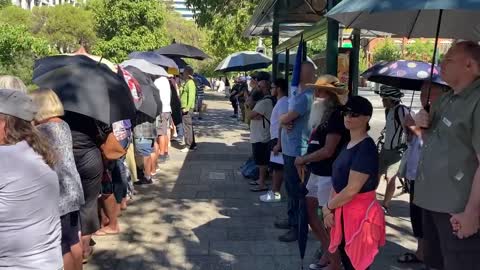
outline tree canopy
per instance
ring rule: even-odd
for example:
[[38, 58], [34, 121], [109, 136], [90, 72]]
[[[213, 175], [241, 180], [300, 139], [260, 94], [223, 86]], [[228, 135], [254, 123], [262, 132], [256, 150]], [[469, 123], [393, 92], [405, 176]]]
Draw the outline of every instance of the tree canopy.
[[94, 48], [94, 53], [101, 55], [113, 61], [120, 62], [124, 60], [131, 51], [144, 51], [156, 49], [168, 44], [164, 19], [166, 15], [166, 9], [162, 2], [157, 0], [90, 0], [86, 7], [94, 13], [95, 29], [99, 40]]
[[87, 10], [70, 5], [58, 5], [53, 7], [44, 6], [32, 9], [33, 21], [32, 29], [33, 33], [48, 40], [50, 44], [56, 48], [59, 52], [64, 53], [70, 52], [77, 49], [80, 43], [92, 45], [96, 42], [96, 34], [94, 30], [94, 22], [92, 12]]
[[386, 39], [378, 44], [373, 53], [373, 62], [376, 63], [382, 61], [395, 61], [401, 59], [401, 53], [400, 48], [396, 45], [395, 44], [392, 39], [388, 38], [386, 38]]

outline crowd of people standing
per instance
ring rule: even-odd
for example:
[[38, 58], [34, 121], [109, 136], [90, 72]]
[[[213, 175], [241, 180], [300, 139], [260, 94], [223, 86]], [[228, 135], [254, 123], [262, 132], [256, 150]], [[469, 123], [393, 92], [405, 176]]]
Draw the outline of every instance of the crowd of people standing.
[[[480, 47], [477, 43], [465, 41], [456, 44], [447, 53], [442, 63], [441, 77], [450, 87], [425, 82], [421, 90], [421, 101], [424, 108], [431, 106], [430, 111], [422, 110], [416, 114], [400, 102], [404, 94], [396, 87], [383, 86], [378, 93], [382, 99], [386, 114], [385, 138], [380, 149], [368, 133], [370, 129], [369, 121], [373, 114], [373, 105], [361, 96], [349, 96], [345, 87], [334, 76], [324, 75], [316, 78], [314, 65], [307, 62], [302, 64], [299, 91], [290, 97], [285, 79], [278, 79], [271, 82], [268, 73], [260, 72], [252, 74], [248, 91], [245, 77], [237, 78], [230, 97], [234, 112], [233, 117], [238, 117], [243, 106], [246, 113], [239, 118], [249, 124], [252, 155], [259, 172], [258, 180], [250, 182], [253, 192], [268, 191], [259, 197], [262, 202], [281, 202], [281, 186], [284, 182], [288, 203], [287, 219], [275, 222], [275, 227], [287, 230], [278, 240], [286, 242], [298, 240], [299, 202], [305, 195], [310, 229], [321, 243], [322, 254], [317, 262], [309, 266], [312, 269], [369, 269], [380, 249], [385, 243], [385, 214], [390, 214], [389, 208], [395, 189], [395, 178], [407, 179], [410, 195], [410, 210], [413, 233], [418, 240], [417, 251], [399, 255], [398, 263], [422, 263], [430, 269], [480, 269], [480, 263], [476, 257], [480, 252], [480, 175], [478, 138], [480, 98], [479, 82], [480, 72]], [[383, 177], [387, 182], [385, 195], [381, 202], [377, 199], [376, 191]], [[267, 187], [267, 172], [272, 171], [272, 188]]]
[[[91, 238], [122, 233], [118, 219], [122, 211], [127, 208], [129, 200], [135, 192], [134, 186], [153, 184], [152, 177], [160, 171], [157, 165], [169, 161], [169, 147], [172, 138], [183, 145], [182, 152], [194, 151], [196, 147], [192, 116], [198, 104], [197, 85], [192, 68], [186, 65], [180, 77], [150, 77], [160, 98], [163, 110], [155, 119], [137, 110], [136, 119], [126, 119], [108, 124], [78, 113], [65, 110], [61, 100], [53, 89], [41, 88], [28, 92], [24, 82], [13, 76], [0, 76], [0, 168], [0, 219], [0, 268], [15, 269], [55, 269], [78, 270], [91, 258], [95, 241]], [[125, 73], [125, 83], [130, 86], [131, 74]], [[171, 134], [177, 134], [175, 139]]]

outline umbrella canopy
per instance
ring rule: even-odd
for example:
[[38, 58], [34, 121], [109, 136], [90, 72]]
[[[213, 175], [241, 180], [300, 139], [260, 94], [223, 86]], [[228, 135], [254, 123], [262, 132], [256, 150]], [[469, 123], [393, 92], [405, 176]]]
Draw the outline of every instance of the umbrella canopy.
[[467, 1], [463, 0], [420, 0], [410, 1], [388, 0], [344, 0], [334, 7], [326, 16], [336, 20], [349, 27], [354, 28], [374, 30], [391, 33], [411, 38], [416, 37], [424, 37], [429, 38], [436, 37], [437, 27], [437, 21], [441, 18], [439, 37], [455, 39], [480, 40], [480, 33], [478, 25], [480, 24], [480, 16], [478, 16], [480, 8], [480, 1], [476, 0]]
[[112, 62], [106, 59], [101, 56], [92, 55], [87, 52], [83, 46], [81, 46], [77, 51], [72, 54], [66, 54], [71, 56], [74, 55], [82, 55], [90, 58], [97, 62], [107, 65], [112, 71], [117, 72], [117, 65]]
[[196, 73], [192, 76], [196, 79], [202, 84], [205, 86], [207, 86], [211, 88], [211, 84], [207, 78], [202, 75]]
[[49, 72], [58, 68], [70, 65], [83, 63], [96, 65], [103, 65], [109, 68], [109, 67], [103, 64], [99, 63], [93, 59], [85, 55], [54, 55], [56, 56], [51, 56], [39, 59], [35, 61], [34, 66], [33, 75], [33, 79], [37, 78]]
[[165, 47], [163, 47], [155, 51], [156, 53], [170, 57], [191, 58], [199, 60], [204, 60], [210, 57], [206, 54], [206, 53], [199, 49], [193, 46], [180, 43], [172, 43], [172, 44]]
[[215, 70], [223, 72], [240, 71], [248, 71], [252, 70], [265, 68], [271, 65], [272, 59], [265, 55], [261, 53], [250, 51], [241, 51], [243, 52], [238, 52], [230, 55], [220, 62], [220, 63]]
[[111, 124], [117, 121], [128, 119], [135, 119], [135, 115], [136, 109], [129, 89], [123, 77], [119, 74], [113, 73], [108, 67], [94, 63], [77, 63], [75, 64], [67, 65], [50, 71], [34, 79], [33, 82], [39, 86], [53, 89], [59, 97], [63, 104], [65, 110], [81, 114], [95, 119], [107, 124]]
[[[400, 60], [391, 62], [383, 61], [376, 64], [364, 72], [361, 76], [370, 81], [395, 87], [408, 90], [420, 90], [424, 82], [430, 80], [430, 76], [431, 64], [429, 63], [418, 61], [412, 61]], [[434, 83], [447, 86], [447, 84], [441, 78], [439, 68], [435, 65], [432, 80]]]
[[[286, 54], [285, 52], [278, 54], [278, 61], [280, 70], [284, 69], [285, 68], [286, 60]], [[289, 56], [289, 68], [292, 69], [293, 69], [295, 61], [296, 61], [296, 53], [290, 53]], [[306, 60], [314, 65], [315, 69], [319, 69], [318, 68], [314, 62], [308, 55]]]
[[139, 69], [135, 67], [131, 66], [124, 67], [137, 81], [141, 88], [143, 97], [142, 98], [142, 103], [138, 109], [138, 111], [142, 112], [153, 119], [155, 119], [162, 111], [162, 105], [160, 99], [159, 92], [150, 76], [144, 73]]
[[159, 66], [153, 64], [145, 60], [141, 59], [132, 59], [124, 61], [120, 64], [124, 67], [126, 67], [131, 66], [136, 68], [145, 73], [151, 74], [152, 75], [163, 76], [167, 77], [169, 75], [168, 74], [165, 69]]
[[157, 53], [152, 51], [149, 51], [145, 52], [134, 52], [129, 54], [128, 57], [130, 59], [142, 59], [151, 63], [157, 65], [168, 68], [173, 68], [177, 69], [179, 68], [175, 61], [168, 57]]

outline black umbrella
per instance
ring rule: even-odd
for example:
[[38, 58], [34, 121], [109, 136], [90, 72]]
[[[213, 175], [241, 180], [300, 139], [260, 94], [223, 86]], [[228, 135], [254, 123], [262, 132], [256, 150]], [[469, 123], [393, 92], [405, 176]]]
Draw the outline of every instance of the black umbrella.
[[131, 53], [128, 55], [129, 59], [142, 59], [147, 61], [153, 64], [165, 67], [170, 68], [178, 69], [179, 67], [178, 66], [174, 60], [166, 56], [157, 53], [152, 51], [148, 51], [146, 52], [135, 52]]
[[299, 210], [298, 219], [299, 217], [298, 224], [298, 245], [302, 262], [301, 270], [303, 268], [303, 262], [305, 255], [306, 248], [309, 228], [307, 211], [306, 200], [306, 195], [308, 192], [305, 185], [302, 180], [300, 184], [300, 189]]
[[127, 119], [135, 119], [135, 115], [136, 109], [129, 89], [122, 75], [115, 73], [105, 65], [99, 65], [95, 62], [91, 63], [78, 63], [65, 66], [52, 70], [34, 79], [33, 82], [41, 87], [50, 88], [54, 90], [62, 102], [65, 110], [91, 117], [106, 124], [111, 124], [117, 121]]
[[128, 66], [124, 68], [138, 81], [138, 82], [142, 91], [143, 97], [143, 101], [141, 105], [138, 110], [138, 111], [142, 112], [153, 119], [155, 119], [162, 111], [162, 105], [161, 103], [158, 89], [155, 86], [150, 76], [144, 73], [137, 68], [132, 66]]
[[85, 55], [54, 55], [56, 56], [51, 56], [39, 59], [35, 61], [33, 73], [33, 78], [34, 80], [52, 70], [62, 67], [74, 64], [78, 64], [83, 63], [92, 64], [105, 65], [99, 63], [93, 59]]
[[178, 67], [178, 69], [184, 69], [188, 64], [182, 59], [178, 57], [172, 57], [172, 59], [176, 64]]
[[170, 57], [193, 58], [193, 59], [202, 60], [209, 58], [209, 57], [206, 53], [199, 49], [190, 45], [188, 45], [180, 43], [172, 43], [172, 44], [165, 47], [159, 49], [154, 52]]

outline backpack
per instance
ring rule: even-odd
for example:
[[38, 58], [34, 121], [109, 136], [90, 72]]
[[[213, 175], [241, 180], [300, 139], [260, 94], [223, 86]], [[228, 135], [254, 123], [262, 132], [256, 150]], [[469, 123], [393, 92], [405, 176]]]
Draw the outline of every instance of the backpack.
[[[399, 145], [396, 149], [403, 153], [407, 148], [407, 143], [405, 131], [402, 125], [399, 114], [401, 108], [401, 112], [405, 112], [404, 108], [407, 111], [411, 111], [404, 105], [400, 104], [395, 108], [394, 115], [394, 123], [395, 129], [400, 128]], [[404, 116], [405, 118], [406, 112]]]
[[253, 158], [250, 157], [240, 168], [240, 171], [243, 176], [248, 179], [255, 180], [257, 180], [259, 177], [259, 172], [258, 168], [255, 163], [253, 159]]
[[[267, 96], [261, 99], [263, 100], [267, 99], [271, 100], [272, 103], [272, 107], [275, 107], [276, 103], [276, 101], [277, 101], [275, 97], [271, 96]], [[263, 127], [264, 128], [266, 128], [265, 120], [270, 126], [271, 123], [269, 119], [262, 115]]]

